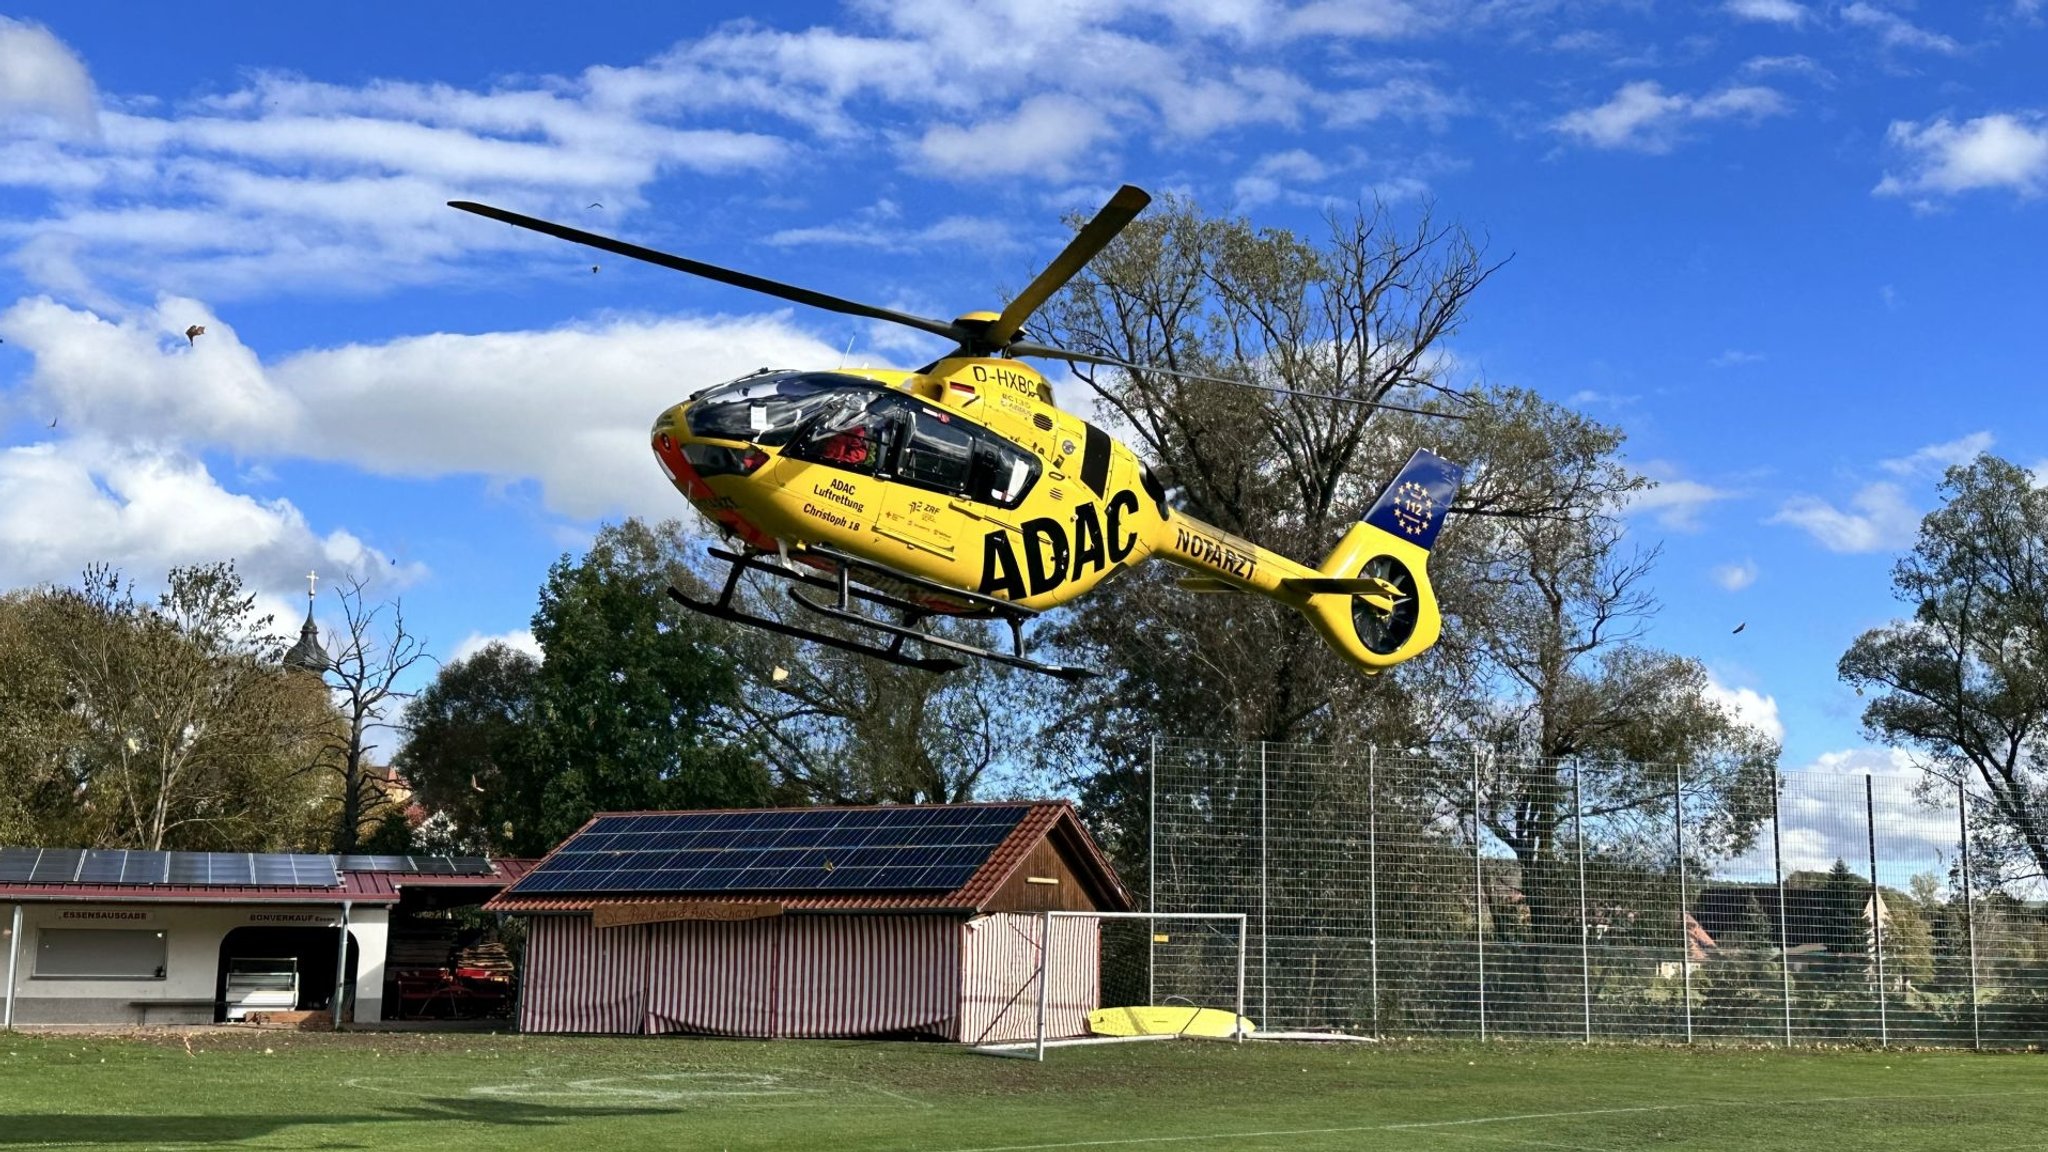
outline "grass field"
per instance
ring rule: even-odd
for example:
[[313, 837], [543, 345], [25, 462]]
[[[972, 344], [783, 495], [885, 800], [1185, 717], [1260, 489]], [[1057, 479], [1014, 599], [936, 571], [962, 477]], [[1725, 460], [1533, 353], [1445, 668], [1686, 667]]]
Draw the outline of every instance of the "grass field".
[[735, 1149], [909, 1150], [1504, 1149], [1999, 1149], [2048, 1148], [2048, 1057], [2022, 1054], [1642, 1048], [1430, 1043], [1330, 1046], [1180, 1042], [1056, 1050], [1045, 1064], [979, 1056], [951, 1046], [897, 1043], [594, 1039], [481, 1035], [206, 1033], [129, 1038], [0, 1035], [0, 1149], [249, 1147], [289, 1149]]

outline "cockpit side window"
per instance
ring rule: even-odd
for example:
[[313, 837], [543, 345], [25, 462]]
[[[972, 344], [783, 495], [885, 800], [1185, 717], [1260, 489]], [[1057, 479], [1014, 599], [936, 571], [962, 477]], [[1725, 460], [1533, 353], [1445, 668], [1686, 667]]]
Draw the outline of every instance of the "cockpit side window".
[[866, 475], [886, 473], [893, 469], [890, 460], [903, 420], [902, 405], [896, 397], [877, 389], [838, 390], [828, 402], [817, 408], [787, 451], [791, 457]]
[[968, 493], [970, 499], [1008, 509], [1017, 507], [1034, 484], [1040, 472], [1040, 463], [1035, 455], [999, 437], [984, 432], [977, 436]]

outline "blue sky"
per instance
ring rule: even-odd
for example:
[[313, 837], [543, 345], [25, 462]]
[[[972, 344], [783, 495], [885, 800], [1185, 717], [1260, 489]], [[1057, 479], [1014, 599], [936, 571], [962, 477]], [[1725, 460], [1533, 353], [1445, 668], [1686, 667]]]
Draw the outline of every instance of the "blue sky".
[[2030, 466], [2048, 458], [2038, 390], [2048, 358], [2048, 8], [2040, 0], [1655, 3], [1190, 0], [1168, 6], [1093, 0], [566, 7], [525, 3], [140, 6], [73, 1], [8, 6], [0, 33], [0, 588], [63, 580], [100, 558], [151, 581], [170, 565], [231, 556], [294, 619], [306, 569], [372, 571], [442, 657], [525, 627], [547, 564], [623, 514], [686, 515], [643, 443], [651, 416], [693, 390], [763, 364], [916, 363], [940, 349], [928, 337], [800, 310], [494, 225], [442, 207], [449, 198], [479, 199], [822, 289], [940, 317], [999, 303], [1063, 243], [1062, 212], [1093, 209], [1122, 181], [1311, 233], [1325, 208], [1373, 196], [1465, 223], [1510, 261], [1478, 295], [1450, 346], [1459, 373], [1538, 390], [1626, 429], [1631, 460], [1662, 484], [1630, 517], [1633, 534], [1664, 545], [1654, 643], [1703, 658], [1730, 699], [1784, 734], [1787, 765], [1825, 772], [1906, 769], [1865, 746], [1833, 665], [1856, 634], [1895, 615], [1886, 573], [1929, 507], [1941, 466], [1985, 446]]

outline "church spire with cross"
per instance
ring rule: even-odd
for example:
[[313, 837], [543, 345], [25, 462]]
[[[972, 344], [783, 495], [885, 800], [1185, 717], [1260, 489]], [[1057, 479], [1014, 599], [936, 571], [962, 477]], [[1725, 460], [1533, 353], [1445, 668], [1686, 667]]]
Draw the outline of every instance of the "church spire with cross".
[[284, 657], [284, 665], [322, 676], [330, 665], [320, 640], [313, 612], [317, 583], [317, 573], [308, 571], [308, 608], [299, 639]]

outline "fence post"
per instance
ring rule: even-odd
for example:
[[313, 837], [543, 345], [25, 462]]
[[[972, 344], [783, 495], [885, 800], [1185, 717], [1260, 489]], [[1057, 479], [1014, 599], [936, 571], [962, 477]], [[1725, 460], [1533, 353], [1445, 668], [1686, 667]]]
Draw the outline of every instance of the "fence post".
[[1369, 898], [1368, 915], [1371, 1015], [1374, 1038], [1379, 1038], [1381, 1033], [1378, 953], [1376, 819], [1376, 745], [1368, 745], [1368, 889]]
[[1581, 929], [1582, 999], [1583, 1042], [1590, 1044], [1592, 1036], [1591, 1022], [1590, 931], [1585, 865], [1585, 837], [1582, 780], [1583, 762], [1575, 764], [1573, 770], [1577, 864]]
[[1675, 838], [1679, 885], [1678, 892], [1678, 919], [1685, 1034], [1687, 1044], [1693, 1043], [1693, 1023], [1691, 997], [1690, 936], [1688, 928], [1687, 895], [1687, 867], [1685, 855], [1682, 791], [1683, 785], [1683, 763], [1674, 763], [1674, 789], [1673, 793]]
[[1487, 1037], [1485, 949], [1484, 923], [1486, 907], [1484, 894], [1481, 846], [1482, 829], [1480, 807], [1480, 746], [1475, 742], [1472, 751], [1472, 825], [1474, 849], [1475, 911], [1475, 933], [1477, 964], [1478, 1018], [1479, 1037], [1483, 1042]]
[[1789, 962], [1789, 938], [1783, 863], [1780, 812], [1780, 795], [1784, 778], [1774, 771], [1773, 780], [1771, 818], [1773, 843], [1774, 879], [1776, 889], [1781, 966], [1784, 1042], [1788, 1049], [1793, 1043], [1792, 990]]
[[1967, 822], [1967, 795], [1964, 783], [1959, 778], [1957, 788], [1965, 924], [1968, 942], [1969, 976], [1973, 1048], [1982, 1048], [1979, 998], [1977, 949], [1974, 928], [1974, 916], [1969, 837]]
[[[1158, 761], [1158, 736], [1156, 732], [1149, 736], [1148, 763], [1148, 818], [1146, 910], [1151, 913], [1158, 913], [1156, 893], [1159, 885], [1157, 849]], [[1147, 1006], [1156, 1005], [1156, 932], [1147, 932]]]
[[1888, 1021], [1885, 988], [1886, 980], [1883, 949], [1883, 909], [1878, 879], [1874, 813], [1874, 776], [1866, 773], [1866, 817], [1871, 887], [1870, 915], [1876, 978], [1876, 986], [1881, 1046], [1888, 1046]]
[[1269, 907], [1269, 855], [1270, 849], [1268, 783], [1266, 742], [1262, 740], [1258, 743], [1259, 763], [1259, 841], [1260, 895], [1260, 1019], [1270, 1028], [1268, 944], [1270, 930]]

